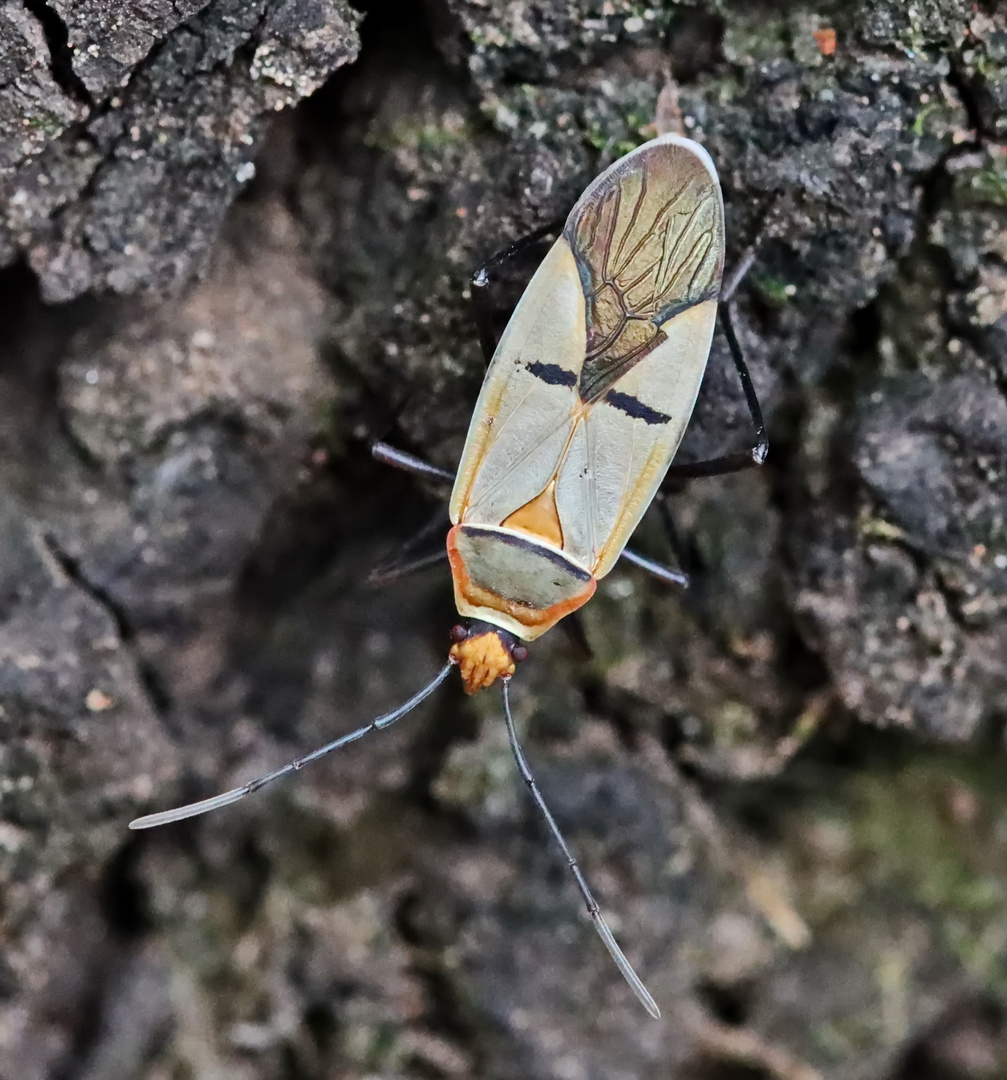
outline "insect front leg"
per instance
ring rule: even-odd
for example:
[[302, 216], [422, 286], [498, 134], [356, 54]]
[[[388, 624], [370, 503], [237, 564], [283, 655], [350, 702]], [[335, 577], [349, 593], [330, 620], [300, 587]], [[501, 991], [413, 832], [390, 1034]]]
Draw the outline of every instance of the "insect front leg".
[[768, 454], [769, 445], [761, 409], [741, 347], [734, 330], [729, 305], [721, 304], [718, 311], [723, 329], [744, 393], [746, 402], [756, 434], [755, 444], [748, 450], [728, 454], [705, 461], [671, 466], [666, 475], [666, 479], [681, 480], [707, 476], [724, 475], [763, 465]]
[[488, 295], [495, 274], [513, 258], [528, 250], [550, 235], [559, 233], [564, 225], [563, 220], [547, 224], [516, 240], [506, 248], [489, 258], [474, 271], [470, 280], [472, 308], [481, 347], [487, 366], [494, 354], [498, 340], [493, 317], [494, 313]]

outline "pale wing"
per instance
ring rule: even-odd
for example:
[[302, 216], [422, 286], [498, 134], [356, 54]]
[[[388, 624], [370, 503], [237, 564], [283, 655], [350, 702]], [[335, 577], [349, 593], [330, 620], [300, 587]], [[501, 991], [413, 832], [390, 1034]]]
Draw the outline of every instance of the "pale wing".
[[501, 339], [489, 369], [474, 412], [449, 506], [452, 523], [499, 525], [516, 510], [543, 491], [555, 473], [573, 424], [577, 397], [576, 385], [585, 356], [585, 299], [569, 243], [562, 238], [554, 244], [525, 291]]
[[601, 577], [610, 570], [652, 499], [683, 437], [705, 370], [715, 322], [724, 253], [723, 207], [716, 172], [707, 154], [695, 144], [671, 135], [640, 147], [599, 177], [577, 204], [563, 232], [572, 242], [586, 296], [587, 352], [577, 392], [587, 408], [572, 437], [556, 483], [556, 502], [566, 552]]
[[557, 507], [563, 527], [566, 551], [601, 578], [612, 568], [652, 500], [685, 433], [705, 369], [716, 318], [716, 300], [708, 300], [678, 315], [663, 327], [668, 338], [625, 374], [581, 422], [556, 488]]
[[519, 303], [494, 356], [473, 417], [451, 501], [452, 522], [514, 527], [562, 548], [567, 555], [600, 577], [610, 569], [655, 493], [685, 431], [705, 368], [716, 312], [724, 252], [723, 208], [715, 168], [702, 147], [675, 136], [666, 136], [642, 146], [613, 165], [588, 188]]

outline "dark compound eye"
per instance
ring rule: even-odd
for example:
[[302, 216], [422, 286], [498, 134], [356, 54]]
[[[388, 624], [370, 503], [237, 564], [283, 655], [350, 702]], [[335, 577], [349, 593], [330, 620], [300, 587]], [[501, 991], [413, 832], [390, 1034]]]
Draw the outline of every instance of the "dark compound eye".
[[515, 662], [520, 662], [526, 659], [528, 655], [528, 650], [526, 646], [518, 644], [511, 649], [511, 656]]
[[457, 624], [450, 630], [450, 640], [455, 643], [459, 643], [467, 638], [468, 634], [467, 630], [462, 624]]

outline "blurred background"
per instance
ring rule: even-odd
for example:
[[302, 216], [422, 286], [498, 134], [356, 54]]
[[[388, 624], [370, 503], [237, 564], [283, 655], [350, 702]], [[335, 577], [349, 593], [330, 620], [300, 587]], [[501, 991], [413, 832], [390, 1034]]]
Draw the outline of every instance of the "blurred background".
[[[1007, 1076], [1007, 810], [1004, 733], [1007, 716], [1007, 21], [994, 1], [671, 0], [177, 0], [172, 5], [28, 0], [0, 13], [0, 1076], [15, 1080], [465, 1078], [551, 1080], [984, 1080]], [[466, 699], [454, 677], [409, 719], [224, 812], [148, 833], [127, 832], [131, 817], [235, 786], [401, 703], [442, 665], [455, 615], [446, 565], [376, 588], [367, 577], [431, 522], [437, 547], [445, 492], [372, 462], [367, 443], [377, 437], [453, 469], [484, 370], [467, 297], [473, 267], [531, 229], [563, 218], [586, 183], [613, 159], [667, 128], [701, 140], [721, 170], [732, 268], [758, 242], [735, 319], [769, 420], [770, 460], [760, 473], [695, 482], [670, 498], [694, 587], [682, 594], [620, 566], [582, 613], [590, 652], [558, 629], [535, 644], [511, 694], [532, 765], [615, 930], [664, 1012], [655, 1022], [637, 1005], [585, 920], [576, 891], [514, 773], [496, 693]], [[727, 350], [718, 338], [681, 461], [750, 445], [750, 426]], [[492, 300], [501, 327], [542, 250], [511, 265]], [[671, 560], [659, 522], [646, 519], [636, 546]]]

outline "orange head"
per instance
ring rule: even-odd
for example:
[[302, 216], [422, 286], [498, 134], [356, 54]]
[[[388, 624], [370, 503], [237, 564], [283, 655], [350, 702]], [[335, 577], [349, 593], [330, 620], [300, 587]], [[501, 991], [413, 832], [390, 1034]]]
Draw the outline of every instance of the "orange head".
[[516, 671], [516, 663], [527, 657], [527, 649], [512, 633], [483, 622], [475, 622], [465, 625], [456, 625], [451, 632], [452, 646], [449, 653], [451, 661], [458, 665], [465, 691], [470, 694], [490, 686], [499, 678], [509, 678]]

